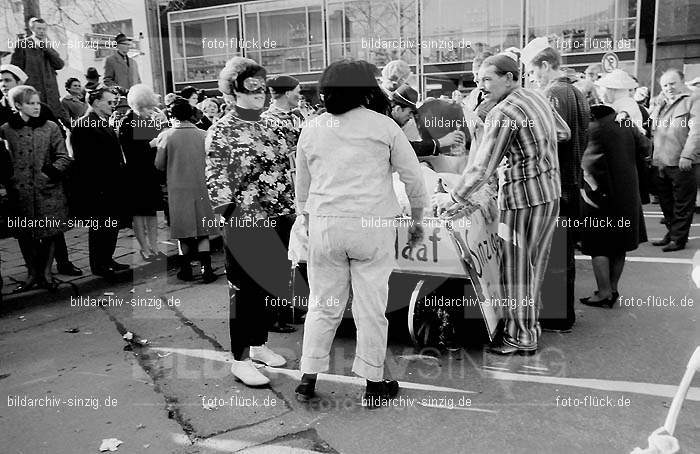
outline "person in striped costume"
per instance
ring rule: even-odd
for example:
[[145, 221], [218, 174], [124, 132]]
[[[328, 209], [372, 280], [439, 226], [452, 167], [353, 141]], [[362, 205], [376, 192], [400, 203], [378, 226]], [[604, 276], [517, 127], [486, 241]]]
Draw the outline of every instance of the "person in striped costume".
[[557, 125], [554, 112], [545, 96], [533, 90], [520, 88], [518, 58], [510, 54], [500, 54], [485, 59], [479, 70], [479, 89], [483, 92], [485, 100], [497, 103], [484, 120], [484, 135], [475, 156], [463, 173], [460, 181], [449, 194], [434, 194], [433, 201], [445, 218], [456, 216], [474, 193], [485, 184], [494, 173], [498, 172], [499, 180], [498, 202], [500, 213], [499, 235], [503, 241], [500, 265], [504, 319], [503, 330], [489, 348], [489, 352], [499, 354], [532, 354], [536, 352], [541, 331], [538, 320], [540, 304], [539, 292], [549, 257], [549, 252], [559, 210], [559, 199], [561, 195], [559, 167], [557, 152]]

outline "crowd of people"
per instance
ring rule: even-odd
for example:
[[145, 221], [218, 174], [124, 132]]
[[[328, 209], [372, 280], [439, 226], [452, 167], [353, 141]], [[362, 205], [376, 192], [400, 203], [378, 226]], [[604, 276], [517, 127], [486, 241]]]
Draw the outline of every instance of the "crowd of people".
[[[499, 261], [502, 297], [517, 302], [503, 311], [504, 324], [488, 351], [500, 355], [537, 353], [542, 331], [570, 332], [574, 324], [575, 247], [592, 257], [597, 288], [580, 302], [594, 307], [613, 306], [627, 253], [647, 240], [642, 208], [649, 190], [658, 196], [668, 233], [656, 245], [669, 252], [685, 248], [693, 215], [700, 157], [700, 100], [685, 89], [683, 72], [668, 68], [659, 79], [662, 92], [647, 109], [648, 95], [629, 74], [619, 69], [603, 75], [593, 66], [581, 80], [563, 67], [561, 56], [546, 37], [533, 39], [525, 48], [477, 56], [472, 67], [478, 88], [465, 97], [454, 93], [445, 112], [463, 119], [468, 127], [431, 130], [422, 120], [435, 112], [431, 99], [419, 100], [408, 64], [398, 60], [385, 65], [379, 83], [377, 67], [360, 59], [334, 62], [324, 70], [318, 85], [323, 107], [311, 112], [300, 93], [300, 81], [288, 75], [268, 76], [265, 68], [251, 59], [233, 56], [220, 73], [218, 87], [223, 97], [207, 98], [193, 86], [161, 97], [141, 83], [136, 62], [128, 56], [129, 38], [116, 35], [117, 50], [105, 63], [103, 83], [96, 68], [88, 68], [85, 85], [73, 77], [64, 84], [67, 94], [59, 101], [54, 72], [64, 64], [54, 50], [36, 45], [30, 53], [18, 49], [9, 64], [0, 66], [0, 132], [4, 217], [34, 221], [4, 225], [3, 234], [17, 237], [30, 277], [15, 292], [41, 287], [56, 290], [50, 270], [55, 257], [59, 273], [81, 273], [69, 262], [63, 236], [70, 218], [88, 220], [91, 273], [110, 278], [130, 267], [113, 260], [119, 229], [132, 226], [144, 261], [153, 262], [165, 258], [158, 245], [157, 210], [167, 211], [171, 237], [178, 240], [180, 256], [179, 280], [193, 281], [192, 261], [199, 261], [204, 284], [217, 280], [211, 264], [210, 238], [223, 235], [229, 298], [232, 374], [249, 387], [270, 382], [252, 361], [279, 368], [287, 359], [266, 346], [269, 331], [294, 331], [270, 309], [270, 301], [289, 298], [289, 240], [296, 230], [308, 238], [308, 298], [297, 397], [304, 402], [314, 397], [317, 374], [328, 370], [331, 345], [349, 299], [357, 328], [357, 347], [353, 371], [367, 380], [365, 402], [380, 402], [397, 394], [398, 382], [384, 379], [388, 323], [385, 315], [396, 233], [390, 221], [377, 228], [362, 228], [363, 218], [391, 220], [401, 213], [392, 182], [394, 172], [405, 186], [410, 206], [409, 245], [422, 242], [424, 212], [433, 207], [442, 219], [456, 219], [477, 192], [486, 185], [497, 186], [501, 247]], [[447, 192], [429, 194], [418, 158], [441, 155], [462, 156], [459, 182]], [[46, 24], [33, 18], [31, 39], [43, 43]]]

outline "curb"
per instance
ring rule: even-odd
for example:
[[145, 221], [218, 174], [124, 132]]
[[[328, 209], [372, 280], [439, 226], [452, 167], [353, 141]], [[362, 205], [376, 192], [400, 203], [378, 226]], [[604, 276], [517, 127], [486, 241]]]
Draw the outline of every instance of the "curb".
[[[90, 274], [86, 274], [75, 280], [81, 280], [78, 284], [68, 281], [60, 285], [56, 293], [50, 293], [43, 289], [34, 290], [16, 294], [3, 294], [3, 299], [0, 305], [0, 315], [27, 307], [41, 305], [49, 305], [65, 301], [71, 297], [87, 294], [134, 280], [134, 272], [145, 270], [150, 267], [154, 267], [160, 263], [145, 263], [122, 272], [116, 274], [116, 279], [108, 280], [102, 277]], [[177, 267], [177, 254], [167, 255], [165, 271]]]

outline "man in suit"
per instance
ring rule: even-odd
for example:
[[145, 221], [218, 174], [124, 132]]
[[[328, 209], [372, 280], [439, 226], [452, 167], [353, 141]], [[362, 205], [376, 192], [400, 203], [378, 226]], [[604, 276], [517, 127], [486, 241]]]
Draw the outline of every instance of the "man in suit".
[[60, 95], [56, 78], [56, 71], [64, 67], [64, 62], [52, 43], [47, 38], [47, 25], [43, 19], [37, 18], [31, 18], [28, 23], [33, 34], [29, 37], [18, 41], [14, 52], [11, 58], [11, 63], [22, 69], [29, 76], [25, 84], [32, 86], [39, 92], [41, 101], [49, 105], [55, 115], [60, 118], [64, 118], [60, 102]]
[[117, 183], [123, 164], [123, 158], [117, 134], [109, 123], [109, 119], [117, 102], [117, 96], [111, 88], [103, 87], [88, 93], [89, 108], [86, 114], [77, 121], [70, 136], [74, 154], [76, 194], [80, 195], [77, 204], [78, 215], [89, 221], [89, 258], [91, 270], [94, 275], [112, 278], [116, 272], [127, 270], [130, 266], [117, 263], [112, 257], [116, 248], [121, 210], [120, 200], [123, 196]]
[[104, 71], [104, 84], [108, 86], [118, 86], [127, 91], [132, 86], [141, 83], [137, 64], [135, 60], [128, 57], [127, 53], [129, 49], [131, 40], [124, 33], [119, 33], [115, 38], [117, 48], [116, 52], [105, 60]]

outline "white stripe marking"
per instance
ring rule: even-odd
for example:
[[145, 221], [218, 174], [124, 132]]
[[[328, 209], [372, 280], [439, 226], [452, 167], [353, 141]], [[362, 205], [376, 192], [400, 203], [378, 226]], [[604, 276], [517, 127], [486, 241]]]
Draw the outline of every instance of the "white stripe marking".
[[482, 369], [490, 369], [504, 371], [510, 371], [510, 369], [506, 368], [490, 366], [482, 366]]
[[536, 370], [544, 371], [548, 371], [549, 369], [545, 367], [538, 367], [534, 366], [522, 365], [523, 368], [531, 369]]
[[434, 405], [425, 403], [417, 402], [418, 405], [425, 407], [432, 408], [447, 409], [452, 410], [471, 411], [489, 413], [498, 413], [498, 411], [492, 410], [483, 409], [468, 407], [463, 407], [446, 405], [442, 405], [436, 404]]
[[[619, 381], [596, 379], [586, 379], [531, 375], [523, 374], [499, 372], [489, 372], [490, 377], [501, 380], [519, 381], [586, 388], [617, 392], [629, 392], [654, 396], [672, 398], [675, 396], [678, 387], [673, 385], [667, 385], [639, 382]], [[700, 401], [700, 388], [690, 387], [686, 399], [694, 401]]]
[[[476, 394], [477, 392], [452, 388], [436, 386], [410, 382], [400, 381], [399, 384], [401, 388], [428, 391], [434, 391], [458, 393], [465, 393]], [[317, 381], [327, 381], [339, 383], [343, 383], [361, 386], [365, 386], [367, 381], [363, 378], [331, 374], [318, 373]], [[295, 379], [301, 379], [301, 371], [282, 368], [266, 367], [265, 370], [275, 373], [286, 375]]]
[[[202, 349], [189, 349], [158, 347], [153, 347], [151, 350], [177, 353], [182, 355], [223, 362], [231, 362], [232, 358], [231, 353], [219, 351]], [[408, 382], [401, 381], [399, 383], [402, 388], [429, 391], [476, 394], [477, 392], [459, 389]], [[318, 375], [318, 381], [326, 381], [364, 386], [366, 382], [364, 378], [322, 373]], [[282, 368], [267, 367], [263, 369], [271, 372], [285, 375], [297, 379], [301, 379], [301, 371]]]
[[[672, 258], [650, 257], [626, 257], [626, 262], [660, 263], [681, 264], [689, 265], [693, 263], [691, 259]], [[576, 255], [575, 258], [577, 260], [589, 260], [592, 258], [590, 256], [582, 255]]]

